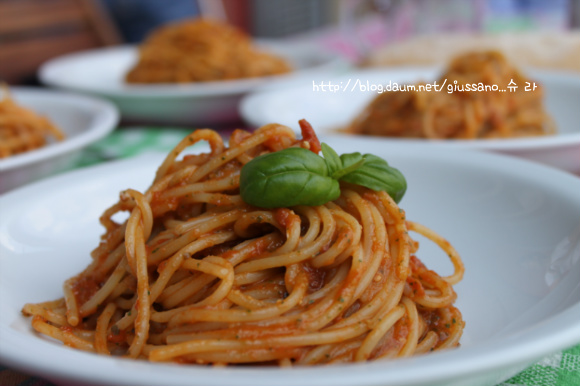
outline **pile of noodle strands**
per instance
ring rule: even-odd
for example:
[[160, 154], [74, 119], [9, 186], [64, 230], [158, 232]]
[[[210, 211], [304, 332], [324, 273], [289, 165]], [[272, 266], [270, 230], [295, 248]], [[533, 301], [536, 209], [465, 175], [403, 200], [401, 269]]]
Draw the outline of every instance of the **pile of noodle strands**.
[[[545, 109], [543, 103], [543, 89], [540, 83], [526, 77], [510, 64], [499, 51], [484, 51], [464, 54], [453, 59], [445, 72], [437, 81], [438, 86], [446, 85], [439, 91], [390, 91], [380, 94], [359, 114], [349, 126], [348, 131], [357, 134], [392, 137], [438, 139], [464, 139], [509, 138], [549, 135], [556, 133], [554, 122]], [[485, 91], [465, 91], [467, 86], [478, 85], [498, 86], [498, 91], [493, 91], [489, 88]]]
[[[341, 184], [341, 197], [322, 206], [261, 209], [245, 204], [239, 194], [240, 169], [256, 156], [294, 146], [310, 149], [319, 148], [318, 140], [309, 127], [302, 126], [304, 139], [297, 139], [292, 128], [271, 123], [251, 133], [236, 129], [227, 148], [218, 132], [199, 128], [181, 141], [158, 168], [153, 184], [144, 192], [128, 189], [120, 193], [120, 200], [105, 211], [100, 220], [106, 231], [92, 254], [92, 262], [83, 272], [65, 282], [63, 299], [24, 306], [23, 313], [32, 317], [32, 328], [75, 349], [146, 360], [219, 365], [246, 364], [293, 366], [351, 362], [411, 356], [458, 346], [465, 325], [460, 312], [453, 305], [457, 295], [452, 287], [462, 279], [464, 268], [459, 255], [447, 241], [428, 228], [406, 219], [405, 212], [384, 192], [377, 192], [358, 186]], [[419, 233], [438, 245], [449, 256], [452, 275], [443, 277], [426, 267], [416, 254], [419, 246], [408, 233]], [[178, 157], [185, 148], [200, 141], [208, 141], [210, 152]], [[112, 220], [121, 211], [129, 214], [123, 223]]]
[[8, 88], [4, 86], [4, 95], [0, 103], [0, 158], [4, 158], [46, 146], [52, 140], [60, 141], [65, 139], [65, 135], [61, 129], [56, 126], [48, 119], [27, 108], [20, 105], [10, 96]]
[[207, 19], [192, 19], [162, 26], [152, 32], [140, 46], [138, 63], [126, 74], [126, 82], [131, 83], [187, 83], [252, 78], [286, 73], [291, 71], [291, 67], [284, 59], [273, 54], [256, 49], [248, 35], [232, 26]]

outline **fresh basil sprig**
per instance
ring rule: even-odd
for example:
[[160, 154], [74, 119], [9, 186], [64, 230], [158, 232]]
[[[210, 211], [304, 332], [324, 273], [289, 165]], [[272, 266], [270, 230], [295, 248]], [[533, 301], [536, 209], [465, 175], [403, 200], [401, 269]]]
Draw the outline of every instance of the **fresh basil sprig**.
[[[350, 153], [341, 155], [344, 169], [351, 167], [348, 165], [360, 165], [358, 168], [340, 178], [340, 180], [354, 184], [363, 186], [376, 191], [386, 191], [398, 204], [404, 195], [407, 187], [406, 180], [402, 173], [397, 169], [392, 167], [383, 159], [375, 155], [371, 154]], [[360, 159], [365, 161], [361, 164]]]
[[303, 148], [288, 148], [281, 151], [266, 154], [255, 158], [242, 167], [240, 178], [240, 193], [244, 202], [258, 207], [269, 208], [303, 205], [315, 206], [324, 204], [339, 197], [340, 193], [339, 183], [328, 174], [328, 168], [324, 159], [311, 151]]
[[248, 204], [264, 208], [286, 207], [299, 205], [318, 206], [340, 197], [339, 181], [360, 185], [376, 191], [386, 191], [397, 203], [401, 200], [406, 190], [406, 180], [400, 171], [392, 167], [383, 159], [371, 154], [350, 153], [339, 156], [328, 144], [321, 143], [323, 158], [309, 150], [301, 148], [289, 148], [257, 157], [242, 167], [240, 178], [240, 193], [243, 200]]

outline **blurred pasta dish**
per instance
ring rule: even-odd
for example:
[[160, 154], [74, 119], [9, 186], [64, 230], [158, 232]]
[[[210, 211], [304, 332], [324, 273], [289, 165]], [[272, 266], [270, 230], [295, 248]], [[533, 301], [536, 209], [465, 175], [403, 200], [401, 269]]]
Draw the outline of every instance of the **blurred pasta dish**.
[[47, 118], [39, 115], [33, 111], [16, 103], [10, 95], [8, 87], [4, 86], [4, 95], [0, 102], [0, 158], [4, 158], [46, 146], [52, 140], [62, 141], [65, 137], [65, 134]]
[[286, 73], [292, 70], [290, 65], [282, 58], [255, 48], [250, 37], [233, 26], [206, 19], [193, 19], [163, 26], [153, 32], [140, 46], [138, 63], [126, 74], [127, 83], [178, 83], [201, 82], [259, 77]]
[[[543, 90], [541, 85], [526, 77], [511, 65], [502, 54], [496, 51], [466, 53], [453, 59], [438, 82], [454, 89], [450, 92], [445, 89], [439, 91], [385, 92], [376, 97], [354, 120], [349, 126], [348, 131], [357, 134], [396, 137], [438, 139], [463, 139], [504, 138], [549, 135], [555, 133], [555, 125], [543, 105]], [[495, 92], [484, 86], [497, 86]]]

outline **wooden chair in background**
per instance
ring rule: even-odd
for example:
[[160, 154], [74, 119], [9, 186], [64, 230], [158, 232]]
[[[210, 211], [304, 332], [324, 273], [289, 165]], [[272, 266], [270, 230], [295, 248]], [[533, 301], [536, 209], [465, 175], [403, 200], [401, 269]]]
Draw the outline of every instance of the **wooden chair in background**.
[[34, 82], [36, 71], [43, 62], [54, 57], [77, 51], [122, 43], [122, 39], [115, 26], [109, 16], [96, 0], [0, 0], [0, 80], [12, 84], [18, 84]]

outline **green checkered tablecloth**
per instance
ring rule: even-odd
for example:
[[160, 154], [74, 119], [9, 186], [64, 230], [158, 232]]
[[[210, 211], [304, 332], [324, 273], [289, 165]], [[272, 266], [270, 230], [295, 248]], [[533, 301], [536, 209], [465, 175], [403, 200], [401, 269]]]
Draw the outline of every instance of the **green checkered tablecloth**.
[[[116, 131], [104, 139], [93, 145], [84, 151], [78, 163], [78, 167], [96, 164], [109, 160], [126, 158], [147, 152], [169, 152], [190, 130], [175, 128], [130, 128]], [[512, 378], [497, 386], [580, 386], [580, 344], [544, 358]], [[56, 386], [47, 381], [29, 376], [0, 365], [0, 386]], [[224, 132], [224, 135], [229, 135], [229, 132]]]
[[160, 152], [167, 153], [180, 141], [187, 135], [191, 133], [191, 130], [176, 128], [129, 128], [115, 131], [107, 137], [84, 150], [78, 162], [79, 167], [91, 165], [106, 161], [131, 157], [140, 154], [148, 152]]

